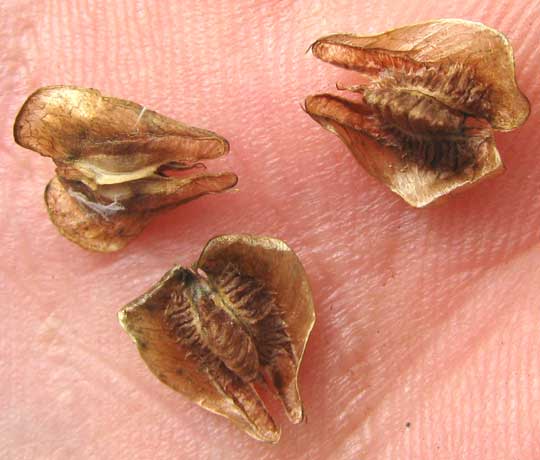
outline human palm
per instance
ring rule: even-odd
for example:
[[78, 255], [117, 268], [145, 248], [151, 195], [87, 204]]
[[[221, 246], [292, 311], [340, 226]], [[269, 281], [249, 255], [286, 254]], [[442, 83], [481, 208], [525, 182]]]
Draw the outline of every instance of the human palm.
[[[4, 115], [1, 135], [2, 303], [7, 312], [3, 318], [1, 387], [8, 393], [0, 401], [0, 457], [33, 458], [338, 459], [540, 459], [540, 311], [538, 297], [540, 221], [537, 102], [539, 98], [537, 33], [540, 29], [540, 4], [521, 0], [492, 6], [476, 1], [453, 3], [409, 1], [350, 2], [269, 1], [97, 2], [86, 5], [63, 2], [10, 2], [1, 5], [2, 73], [0, 100]], [[434, 208], [414, 210], [365, 173], [337, 138], [322, 129], [300, 109], [305, 95], [333, 90], [334, 81], [353, 81], [351, 74], [318, 61], [303, 51], [320, 35], [344, 31], [365, 34], [431, 18], [456, 16], [483, 22], [507, 34], [515, 49], [518, 82], [533, 104], [530, 119], [520, 130], [495, 136], [508, 171]], [[304, 425], [290, 425], [276, 401], [268, 401], [284, 431], [278, 446], [261, 444], [162, 385], [150, 374], [116, 321], [116, 310], [151, 286], [172, 264], [193, 262], [208, 239], [220, 233], [268, 234], [283, 239], [300, 255], [311, 281], [318, 317], [300, 372], [300, 385], [308, 420]], [[160, 216], [125, 251], [105, 255], [86, 252], [60, 236], [47, 217], [41, 194], [54, 169], [49, 161], [14, 145], [11, 128], [19, 106], [34, 89], [51, 83], [98, 87], [103, 93], [135, 101], [181, 121], [215, 131], [231, 141], [231, 155], [212, 167], [233, 169], [241, 178], [236, 192], [202, 198]]]

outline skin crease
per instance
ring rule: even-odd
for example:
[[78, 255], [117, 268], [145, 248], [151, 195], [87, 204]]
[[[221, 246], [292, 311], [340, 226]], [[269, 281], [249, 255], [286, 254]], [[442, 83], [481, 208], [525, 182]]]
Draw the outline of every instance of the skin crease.
[[[0, 216], [0, 298], [3, 309], [0, 342], [0, 458], [18, 459], [121, 458], [132, 459], [442, 459], [540, 459], [540, 282], [539, 115], [540, 85], [538, 80], [540, 8], [538, 1], [465, 0], [460, 2], [422, 0], [306, 1], [65, 2], [5, 0], [0, 7], [1, 27]], [[483, 22], [506, 33], [515, 49], [518, 82], [533, 104], [530, 119], [521, 129], [496, 136], [508, 172], [431, 209], [415, 210], [367, 175], [340, 141], [311, 120], [299, 107], [306, 95], [333, 90], [335, 82], [354, 83], [354, 76], [303, 53], [316, 38], [334, 32], [373, 33], [436, 17], [459, 17]], [[289, 425], [277, 401], [268, 402], [284, 432], [278, 446], [261, 444], [162, 385], [150, 374], [116, 319], [117, 310], [155, 283], [174, 263], [192, 263], [208, 239], [216, 235], [240, 232], [271, 235], [284, 239], [300, 255], [312, 283], [318, 319], [301, 368], [300, 383], [308, 419], [306, 425]], [[22, 102], [35, 88], [52, 83], [98, 87], [104, 94], [130, 99], [186, 123], [216, 131], [231, 141], [231, 156], [215, 164], [214, 169], [232, 168], [240, 177], [238, 192], [203, 198], [156, 218], [142, 235], [122, 253], [105, 255], [86, 252], [60, 236], [48, 218], [41, 194], [53, 173], [53, 163], [13, 144], [12, 123]]]

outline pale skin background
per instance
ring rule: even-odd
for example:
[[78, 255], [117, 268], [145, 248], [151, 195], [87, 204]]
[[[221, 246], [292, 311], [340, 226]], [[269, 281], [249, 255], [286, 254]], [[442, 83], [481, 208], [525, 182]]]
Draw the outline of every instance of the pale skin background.
[[[3, 310], [0, 340], [0, 459], [124, 458], [129, 459], [442, 459], [537, 460], [540, 456], [540, 273], [539, 51], [540, 7], [538, 1], [471, 0], [458, 2], [428, 0], [330, 1], [82, 1], [3, 1], [0, 7], [0, 109], [0, 223], [0, 299]], [[413, 210], [363, 171], [339, 140], [307, 117], [299, 106], [307, 94], [332, 90], [335, 80], [355, 81], [348, 73], [318, 61], [304, 51], [317, 37], [334, 32], [376, 33], [393, 27], [436, 17], [458, 17], [481, 21], [506, 33], [515, 47], [518, 81], [532, 103], [532, 114], [524, 128], [496, 137], [508, 172], [433, 209]], [[271, 407], [284, 431], [278, 447], [257, 443], [219, 417], [202, 410], [164, 386], [150, 374], [115, 318], [120, 307], [147, 289], [174, 263], [190, 264], [210, 237], [235, 231], [282, 237], [299, 253], [312, 283], [318, 318], [299, 377], [309, 423], [290, 426], [276, 402]], [[41, 192], [54, 172], [52, 162], [13, 144], [11, 129], [18, 108], [31, 91], [48, 84], [72, 84], [97, 87], [107, 94], [130, 99], [190, 124], [214, 130], [231, 141], [231, 155], [215, 167], [233, 169], [240, 177], [238, 192], [203, 198], [156, 218], [144, 234], [120, 254], [104, 255], [86, 252], [61, 237], [47, 218]]]

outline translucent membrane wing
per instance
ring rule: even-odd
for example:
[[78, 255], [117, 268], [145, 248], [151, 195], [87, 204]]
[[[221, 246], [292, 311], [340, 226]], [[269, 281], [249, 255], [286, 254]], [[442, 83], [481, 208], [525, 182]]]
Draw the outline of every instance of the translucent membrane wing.
[[39, 89], [27, 99], [16, 119], [14, 128], [15, 140], [22, 146], [59, 161], [67, 161], [95, 171], [95, 176], [135, 171], [176, 160], [186, 163], [193, 163], [199, 160], [217, 158], [227, 153], [229, 148], [227, 141], [214, 133], [185, 125], [133, 102], [103, 95], [95, 89], [64, 86], [54, 86]]
[[324, 61], [372, 76], [377, 75], [383, 70], [396, 68], [406, 71], [416, 70], [423, 66], [440, 66], [443, 71], [445, 66], [458, 63], [473, 69], [477, 81], [489, 87], [489, 121], [493, 128], [499, 130], [511, 130], [523, 124], [529, 115], [530, 109], [528, 100], [518, 88], [515, 77], [514, 58], [511, 46], [503, 34], [482, 24], [458, 19], [443, 19], [397, 28], [381, 34], [369, 36], [358, 36], [346, 34], [331, 35], [317, 40], [312, 46], [313, 54]]
[[207, 410], [226, 417], [256, 439], [273, 443], [279, 441], [280, 431], [271, 418], [259, 397], [250, 384], [244, 382], [226, 371], [221, 372], [204, 370], [192, 347], [171, 335], [165, 320], [165, 311], [170, 301], [171, 293], [182, 281], [182, 274], [187, 270], [181, 267], [175, 267], [166, 274], [157, 285], [148, 292], [124, 307], [119, 313], [120, 323], [136, 344], [141, 356], [151, 371], [165, 384]]
[[[203, 251], [197, 265], [202, 270], [211, 278], [226, 270], [227, 265], [233, 264], [243, 274], [263, 281], [266, 288], [274, 294], [278, 312], [285, 326], [293, 353], [288, 353], [285, 347], [271, 359], [265, 369], [282, 401], [291, 421], [297, 423], [303, 420], [303, 410], [297, 383], [299, 366], [305, 349], [306, 343], [315, 321], [315, 316], [310, 287], [304, 270], [297, 256], [283, 241], [267, 237], [256, 237], [248, 235], [229, 235], [215, 238], [210, 241]], [[268, 340], [272, 340], [271, 333], [262, 329], [261, 336]]]

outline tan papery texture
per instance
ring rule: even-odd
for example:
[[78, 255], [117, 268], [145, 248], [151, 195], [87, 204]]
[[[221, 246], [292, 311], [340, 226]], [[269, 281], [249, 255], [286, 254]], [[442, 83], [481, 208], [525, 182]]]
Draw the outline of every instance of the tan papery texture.
[[[133, 102], [101, 95], [98, 90], [71, 86], [53, 86], [39, 89], [27, 99], [16, 118], [14, 129], [15, 142], [54, 160], [57, 176], [47, 187], [45, 198], [50, 218], [64, 236], [86, 249], [107, 252], [121, 249], [140, 233], [153, 215], [210, 193], [217, 193], [232, 188], [237, 182], [236, 174], [230, 172], [214, 174], [196, 171], [202, 167], [201, 161], [220, 157], [228, 153], [229, 145], [226, 140], [212, 132], [182, 124]], [[175, 177], [176, 172], [181, 172], [184, 177]]]
[[355, 71], [370, 79], [370, 84], [337, 88], [358, 93], [354, 101], [327, 94], [307, 97], [305, 106], [307, 113], [324, 127], [340, 137], [366, 171], [385, 184], [412, 206], [423, 207], [458, 190], [462, 190], [484, 179], [501, 173], [504, 168], [493, 138], [492, 129], [506, 131], [516, 128], [525, 122], [530, 110], [528, 101], [516, 84], [512, 49], [507, 39], [499, 32], [479, 23], [455, 19], [443, 19], [398, 28], [378, 35], [364, 36], [338, 34], [320, 38], [311, 47], [313, 54], [321, 60]]
[[[124, 307], [119, 314], [121, 324], [137, 345], [139, 352], [151, 371], [164, 383], [207, 410], [224, 416], [257, 440], [274, 443], [279, 440], [280, 431], [259, 396], [257, 389], [266, 379], [268, 388], [280, 398], [291, 422], [298, 423], [305, 418], [298, 387], [298, 372], [308, 338], [315, 322], [315, 315], [311, 291], [305, 272], [297, 256], [283, 241], [273, 238], [248, 235], [225, 235], [211, 240], [204, 249], [197, 264], [191, 270], [178, 266], [172, 269], [148, 292]], [[229, 290], [219, 284], [220, 277], [233, 265], [242, 276], [256, 280], [268, 295], [261, 298], [259, 293], [240, 284], [231, 292], [240, 291], [240, 302], [235, 300]], [[249, 318], [259, 310], [264, 311], [268, 306], [265, 300], [272, 302], [284, 328], [277, 341], [273, 329], [265, 328], [265, 320], [272, 312], [264, 314], [256, 321]], [[247, 378], [231, 368], [231, 362], [239, 369], [250, 364], [241, 360], [253, 355], [246, 353], [252, 343], [260, 363], [254, 377]], [[277, 350], [268, 363], [263, 362], [263, 349], [269, 347]], [[204, 310], [209, 301], [212, 305], [210, 321], [206, 321]], [[170, 318], [181, 323], [181, 327], [170, 329]], [[249, 345], [241, 342], [246, 340], [243, 330], [249, 331]], [[239, 349], [238, 353], [229, 354], [230, 349]], [[223, 345], [219, 344], [225, 337], [229, 337]], [[223, 322], [233, 324], [231, 329]], [[205, 278], [199, 276], [201, 270]]]

